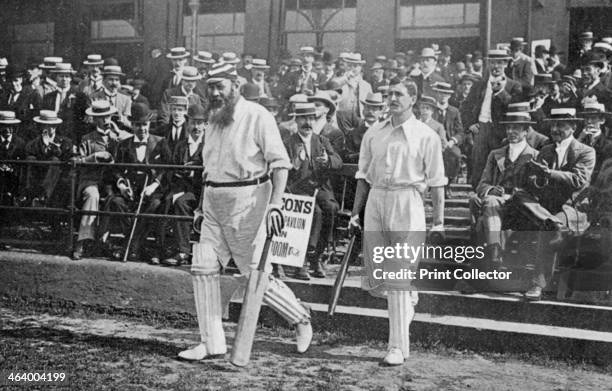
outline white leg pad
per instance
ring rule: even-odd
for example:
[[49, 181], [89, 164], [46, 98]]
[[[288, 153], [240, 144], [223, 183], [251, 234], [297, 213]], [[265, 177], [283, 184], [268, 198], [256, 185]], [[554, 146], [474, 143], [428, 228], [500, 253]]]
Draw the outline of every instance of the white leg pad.
[[397, 348], [402, 351], [404, 358], [408, 358], [410, 350], [409, 347], [409, 327], [414, 315], [414, 298], [412, 292], [404, 291], [389, 291], [387, 296], [389, 317], [389, 349]]
[[310, 315], [309, 310], [305, 308], [295, 296], [289, 287], [283, 282], [271, 276], [270, 278], [269, 286], [264, 295], [263, 301], [292, 325], [302, 323], [306, 324], [310, 322]]
[[225, 336], [222, 324], [222, 309], [221, 298], [219, 265], [215, 253], [209, 245], [198, 243], [193, 245], [193, 256], [191, 272], [193, 281], [194, 295], [199, 328], [201, 336], [201, 340], [206, 346], [209, 355], [225, 354], [227, 350]]

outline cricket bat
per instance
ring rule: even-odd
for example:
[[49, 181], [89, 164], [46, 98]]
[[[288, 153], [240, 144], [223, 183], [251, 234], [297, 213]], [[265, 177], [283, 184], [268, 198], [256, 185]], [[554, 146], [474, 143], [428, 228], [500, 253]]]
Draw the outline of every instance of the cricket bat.
[[340, 293], [346, 277], [348, 269], [348, 265], [353, 249], [355, 241], [356, 235], [352, 234], [348, 243], [346, 251], [340, 265], [340, 269], [339, 270], [332, 290], [332, 294], [328, 308], [328, 315], [332, 316], [335, 312], [336, 307], [339, 299]]
[[[273, 236], [272, 232], [268, 232], [264, 245], [257, 269], [251, 271], [246, 287], [237, 330], [231, 355], [230, 362], [235, 365], [241, 367], [246, 366], [249, 362], [260, 311], [263, 301], [264, 295], [268, 287], [269, 279], [269, 273], [265, 271], [266, 262]], [[280, 219], [282, 222], [282, 214], [277, 210], [273, 209], [267, 214], [277, 213], [281, 216]], [[270, 221], [266, 215], [266, 222]]]

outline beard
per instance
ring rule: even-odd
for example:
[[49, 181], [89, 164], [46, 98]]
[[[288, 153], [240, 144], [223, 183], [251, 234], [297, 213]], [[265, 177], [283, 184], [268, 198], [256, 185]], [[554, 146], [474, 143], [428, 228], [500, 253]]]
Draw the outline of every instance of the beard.
[[228, 127], [233, 121], [233, 117], [237, 100], [236, 97], [236, 93], [233, 88], [227, 97], [220, 97], [212, 99], [207, 109], [207, 115], [210, 124], [217, 125], [220, 127]]

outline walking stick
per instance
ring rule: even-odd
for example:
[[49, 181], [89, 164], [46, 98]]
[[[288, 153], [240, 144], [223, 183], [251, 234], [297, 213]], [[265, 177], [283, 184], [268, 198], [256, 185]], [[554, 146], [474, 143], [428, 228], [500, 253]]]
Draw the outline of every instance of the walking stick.
[[138, 215], [140, 214], [143, 201], [144, 197], [145, 190], [147, 186], [149, 174], [146, 174], [143, 187], [137, 208], [133, 223], [131, 229], [123, 259], [122, 261], [126, 263], [129, 253], [131, 244], [135, 231], [138, 219]]

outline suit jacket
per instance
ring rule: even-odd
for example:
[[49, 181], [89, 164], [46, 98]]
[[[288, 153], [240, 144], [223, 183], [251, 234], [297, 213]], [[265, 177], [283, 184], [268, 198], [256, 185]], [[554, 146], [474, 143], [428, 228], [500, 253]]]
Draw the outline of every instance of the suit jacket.
[[[203, 183], [202, 178], [202, 171], [184, 170], [174, 170], [171, 175], [168, 175], [170, 193], [191, 192], [198, 198], [200, 194]], [[178, 165], [203, 166], [202, 156], [203, 141], [199, 143], [197, 148], [193, 155], [189, 153], [189, 148], [188, 139], [178, 141], [174, 147], [171, 158], [170, 164]]]
[[91, 96], [91, 100], [106, 100], [110, 102], [112, 106], [116, 107], [119, 116], [121, 121], [125, 126], [129, 126], [130, 123], [128, 119], [130, 117], [131, 113], [132, 100], [131, 97], [120, 92], [117, 92], [114, 101], [112, 98], [107, 92], [104, 88], [95, 92]]
[[[144, 161], [138, 161], [136, 151], [136, 146], [134, 142], [135, 136], [119, 142], [117, 156], [115, 156], [116, 163], [134, 163], [157, 164], [167, 164], [171, 158], [171, 152], [165, 139], [161, 137], [150, 134], [148, 138], [145, 154]], [[128, 179], [134, 184], [142, 190], [142, 185], [143, 173], [149, 174], [149, 184], [156, 180], [160, 185], [157, 191], [161, 191], [165, 174], [164, 170], [143, 168], [139, 170], [132, 169], [128, 170], [124, 169], [119, 169], [114, 172], [113, 176], [115, 186], [119, 179], [123, 178]]]
[[161, 92], [165, 91], [168, 89], [176, 88], [180, 88], [180, 80], [181, 78], [179, 76], [179, 82], [177, 83], [174, 82], [175, 74], [173, 70], [171, 69], [168, 76], [167, 74], [163, 80], [161, 87], [162, 87]]
[[135, 98], [132, 97], [132, 101], [133, 105], [135, 103], [145, 104], [150, 107], [150, 104], [148, 98], [143, 95], [141, 93]]
[[[176, 87], [164, 90], [160, 103], [160, 107], [158, 119], [162, 124], [168, 124], [170, 121], [170, 108], [169, 101], [172, 96], [187, 96], [181, 86]], [[188, 96], [189, 105], [200, 105], [206, 107], [207, 105], [203, 98], [194, 91]]]
[[62, 124], [58, 126], [57, 132], [61, 135], [69, 138], [74, 141], [78, 142], [82, 136], [79, 132], [84, 123], [85, 111], [88, 107], [89, 101], [86, 95], [79, 91], [76, 86], [71, 86], [67, 92], [64, 101], [60, 103], [60, 93], [57, 89], [45, 94], [42, 100], [42, 104], [41, 109], [57, 111], [59, 117], [63, 120]]
[[44, 144], [41, 135], [32, 140], [26, 144], [26, 157], [35, 160], [44, 161], [53, 160], [55, 157], [61, 161], [68, 161], [73, 155], [73, 143], [69, 138], [56, 134], [54, 140], [54, 144], [47, 147]]
[[181, 128], [181, 132], [178, 140], [172, 138], [172, 132], [173, 124], [171, 123], [161, 125], [155, 129], [152, 133], [158, 136], [165, 138], [166, 141], [170, 150], [170, 151], [174, 151], [176, 144], [180, 141], [184, 141], [188, 140], [187, 120], [186, 119]]
[[[366, 81], [360, 78], [357, 83], [357, 88], [356, 103], [358, 116], [363, 119], [363, 106], [361, 102], [365, 100], [367, 96], [372, 90], [371, 85]], [[342, 93], [339, 105], [337, 106], [341, 107], [342, 102], [343, 98], [348, 96], [351, 92], [352, 93], [347, 84], [342, 85]]]
[[[97, 152], [102, 152], [107, 151], [114, 157], [117, 155], [119, 143], [115, 138], [109, 136], [106, 142], [104, 140], [103, 135], [94, 129], [93, 131], [88, 133], [83, 136], [77, 150], [80, 157], [85, 158]], [[109, 176], [110, 169], [108, 168], [103, 169], [98, 167], [81, 167], [79, 171], [79, 188], [83, 188], [87, 186], [105, 183], [112, 184], [112, 180]]]
[[436, 71], [434, 71], [425, 79], [422, 73], [417, 76], [410, 76], [410, 78], [414, 80], [417, 85], [418, 89], [418, 93], [419, 99], [423, 95], [434, 97], [436, 96], [432, 88], [434, 83], [441, 82], [447, 82], [442, 75]]
[[518, 59], [512, 61], [507, 70], [507, 76], [516, 81], [520, 83], [524, 94], [527, 94], [531, 89], [533, 85], [534, 79], [534, 66], [530, 57], [523, 55]]
[[488, 156], [486, 164], [479, 183], [476, 189], [477, 195], [481, 198], [485, 197], [492, 188], [496, 186], [502, 186], [507, 194], [511, 194], [512, 190], [516, 188], [523, 188], [528, 184], [527, 169], [527, 163], [538, 155], [538, 151], [527, 144], [514, 162], [511, 162], [508, 156], [509, 145], [491, 151]]
[[22, 121], [22, 127], [25, 125], [30, 125], [34, 115], [38, 113], [42, 105], [42, 99], [36, 91], [30, 88], [24, 87], [15, 101], [9, 104], [9, 99], [11, 99], [13, 94], [10, 90], [3, 90], [0, 96], [0, 110], [4, 110], [15, 111], [16, 117]]
[[441, 110], [434, 113], [434, 119], [439, 122], [444, 126], [446, 133], [446, 138], [449, 140], [454, 139], [457, 146], [463, 142], [464, 136], [464, 131], [460, 113], [456, 107], [449, 105], [446, 110], [443, 118]]
[[26, 145], [25, 141], [20, 137], [13, 134], [10, 142], [6, 148], [1, 145], [2, 141], [0, 137], [0, 161], [5, 160], [20, 160], [26, 158], [26, 150], [25, 152]]
[[331, 144], [334, 150], [338, 153], [344, 149], [344, 133], [330, 124], [331, 123], [327, 123], [320, 132], [320, 136], [324, 136]]
[[442, 151], [443, 150], [445, 149], [448, 142], [446, 135], [446, 131], [443, 125], [437, 121], [432, 118], [427, 121], [423, 121], [424, 123], [436, 132], [439, 136], [441, 140]]
[[536, 131], [531, 127], [529, 127], [526, 137], [527, 143], [533, 148], [539, 151], [545, 145], [549, 143], [549, 138], [546, 136]]
[[[522, 98], [522, 89], [520, 83], [510, 79], [506, 79], [506, 84], [504, 88], [501, 92], [492, 95], [491, 104], [491, 115], [493, 124], [497, 124], [503, 117], [507, 111], [508, 103], [517, 102]], [[470, 91], [470, 93], [463, 104], [466, 110], [466, 119], [463, 123], [466, 128], [477, 123], [485, 95], [487, 86], [489, 82], [488, 76], [486, 79], [475, 83]]]
[[602, 128], [602, 134], [595, 139], [591, 139], [587, 137], [582, 133], [578, 136], [577, 140], [586, 145], [591, 147], [595, 149], [596, 157], [596, 161], [595, 166], [592, 177], [594, 179], [596, 179], [603, 162], [607, 159], [612, 157], [612, 140], [604, 136], [606, 134], [606, 130]]
[[369, 128], [369, 127], [365, 121], [361, 120], [358, 126], [350, 130], [344, 134], [345, 138], [344, 148], [341, 152], [341, 156], [344, 163], [358, 164], [359, 156], [362, 141], [365, 133]]
[[581, 102], [584, 98], [591, 97], [596, 97], [598, 102], [604, 104], [606, 108], [609, 108], [612, 103], [612, 91], [605, 86], [601, 81], [591, 88], [583, 88], [578, 91], [578, 98]]
[[[308, 195], [312, 195], [315, 190], [333, 192], [330, 180], [330, 175], [334, 170], [338, 170], [342, 168], [342, 160], [328, 139], [323, 136], [312, 134], [310, 142], [311, 156], [308, 156], [306, 148], [302, 139], [298, 134], [292, 134], [284, 143], [293, 166], [289, 173], [287, 189], [290, 193]], [[324, 166], [316, 162], [315, 158], [323, 154], [324, 150], [327, 154], [329, 159], [328, 164]]]
[[[539, 199], [541, 205], [554, 214], [561, 210], [562, 205], [575, 198], [581, 191], [589, 185], [595, 165], [596, 154], [594, 149], [573, 139], [568, 147], [564, 161], [561, 162], [559, 168], [555, 168], [557, 159], [556, 148], [556, 144], [549, 144], [543, 147], [538, 156], [537, 161], [545, 163], [551, 170], [548, 185], [540, 189], [533, 188], [529, 191]], [[539, 175], [533, 172], [529, 175]]]

